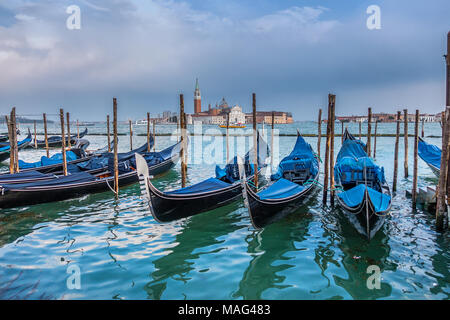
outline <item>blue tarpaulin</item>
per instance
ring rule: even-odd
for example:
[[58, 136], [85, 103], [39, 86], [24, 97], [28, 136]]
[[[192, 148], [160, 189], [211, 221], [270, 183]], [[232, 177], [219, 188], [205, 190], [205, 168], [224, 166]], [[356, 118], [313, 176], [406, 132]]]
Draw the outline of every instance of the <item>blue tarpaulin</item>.
[[418, 149], [418, 154], [423, 161], [439, 169], [440, 169], [441, 155], [441, 149], [434, 145], [426, 143], [426, 142], [420, 139], [419, 138]]
[[37, 181], [29, 183], [15, 184], [6, 184], [1, 186], [6, 190], [23, 189], [33, 187], [46, 187], [60, 185], [65, 185], [74, 183], [78, 183], [92, 181], [96, 179], [95, 176], [85, 172], [79, 172], [81, 173], [76, 173], [65, 176], [58, 176], [54, 179], [49, 180]]
[[35, 179], [55, 176], [52, 174], [47, 174], [41, 173], [37, 171], [24, 171], [26, 172], [22, 172], [11, 174], [1, 174], [0, 177], [0, 185], [2, 181], [9, 181], [13, 180], [17, 181], [23, 179]]
[[305, 187], [295, 183], [283, 178], [281, 178], [275, 182], [267, 188], [259, 192], [258, 195], [261, 200], [274, 199], [280, 199], [289, 197], [299, 193], [303, 191]]
[[318, 163], [315, 159], [314, 153], [311, 146], [306, 142], [302, 136], [298, 135], [296, 143], [292, 151], [289, 155], [282, 159], [278, 167], [278, 171], [272, 175], [271, 180], [277, 180], [283, 177], [283, 173], [287, 171], [295, 171], [309, 169], [312, 176], [316, 176], [318, 169]]
[[210, 178], [208, 179], [193, 185], [183, 188], [172, 191], [164, 192], [169, 195], [178, 194], [182, 195], [199, 193], [212, 191], [221, 189], [230, 186], [230, 184], [215, 178]]
[[[24, 143], [29, 142], [31, 141], [31, 137], [28, 137], [18, 142], [18, 147], [19, 147], [24, 144]], [[7, 146], [4, 146], [0, 148], [0, 152], [10, 151], [8, 150], [10, 150], [10, 145], [5, 145]]]
[[[344, 201], [347, 206], [351, 207], [355, 207], [359, 206], [362, 202], [365, 194], [366, 186], [361, 184], [353, 188], [343, 192], [339, 193], [337, 196]], [[369, 187], [367, 187], [368, 192], [370, 200], [372, 203], [376, 212], [382, 212], [388, 209], [391, 199], [388, 195], [379, 192]]]
[[[50, 157], [42, 156], [40, 161], [30, 163], [19, 160], [19, 168], [22, 169], [32, 168], [36, 168], [49, 165], [58, 164], [63, 162], [63, 158], [62, 153], [57, 153], [59, 154], [55, 154]], [[66, 155], [67, 162], [72, 161], [78, 159], [77, 155], [73, 152], [72, 151], [68, 151], [67, 150]]]

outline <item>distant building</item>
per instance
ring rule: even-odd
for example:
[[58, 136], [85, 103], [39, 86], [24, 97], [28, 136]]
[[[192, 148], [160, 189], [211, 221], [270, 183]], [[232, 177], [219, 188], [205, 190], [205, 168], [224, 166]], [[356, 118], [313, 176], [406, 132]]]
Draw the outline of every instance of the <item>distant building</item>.
[[[277, 124], [288, 124], [293, 123], [293, 121], [292, 114], [288, 112], [283, 112], [275, 111], [274, 114], [274, 123]], [[270, 110], [269, 112], [263, 111], [257, 111], [256, 114], [256, 119], [257, 123], [262, 123], [271, 124], [272, 122], [272, 113]], [[249, 123], [253, 123], [253, 115], [252, 113], [248, 113], [244, 116], [246, 116], [246, 122]]]
[[199, 87], [198, 78], [196, 80], [196, 85], [194, 93], [194, 113], [197, 114], [201, 113], [201, 95]]

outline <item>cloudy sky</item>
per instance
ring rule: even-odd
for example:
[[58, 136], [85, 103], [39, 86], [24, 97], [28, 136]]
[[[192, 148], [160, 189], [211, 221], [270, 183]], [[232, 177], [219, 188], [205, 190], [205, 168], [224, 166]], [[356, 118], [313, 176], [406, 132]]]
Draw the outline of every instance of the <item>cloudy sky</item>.
[[[120, 119], [145, 117], [146, 112], [159, 113], [165, 110], [177, 110], [178, 93], [184, 93], [187, 112], [192, 112], [195, 77], [199, 78], [204, 108], [209, 102], [213, 105], [225, 97], [230, 104], [239, 104], [249, 112], [252, 92], [256, 92], [258, 108], [265, 110], [279, 109], [293, 112], [295, 120], [316, 119], [318, 107], [326, 107], [328, 92], [337, 94], [337, 114], [363, 114], [370, 105], [375, 112], [392, 112], [405, 107], [433, 113], [440, 111], [445, 103], [445, 70], [444, 59], [446, 35], [450, 28], [450, 0], [391, 0], [387, 1], [341, 0], [111, 0], [1, 0], [0, 5], [0, 99], [1, 115], [16, 105], [18, 114], [56, 113], [61, 106], [75, 118], [86, 120], [101, 120], [112, 110], [112, 96], [119, 98]], [[66, 28], [67, 8], [72, 4], [81, 8], [81, 30], [70, 30]], [[374, 4], [381, 8], [381, 30], [369, 30], [366, 25], [368, 6]]]

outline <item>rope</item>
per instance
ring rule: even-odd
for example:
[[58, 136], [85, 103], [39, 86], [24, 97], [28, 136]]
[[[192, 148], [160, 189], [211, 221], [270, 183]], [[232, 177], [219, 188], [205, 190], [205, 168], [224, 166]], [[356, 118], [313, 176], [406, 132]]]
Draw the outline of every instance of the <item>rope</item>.
[[107, 178], [106, 177], [106, 181], [105, 179], [107, 185], [114, 194], [116, 194], [116, 192], [110, 185]]

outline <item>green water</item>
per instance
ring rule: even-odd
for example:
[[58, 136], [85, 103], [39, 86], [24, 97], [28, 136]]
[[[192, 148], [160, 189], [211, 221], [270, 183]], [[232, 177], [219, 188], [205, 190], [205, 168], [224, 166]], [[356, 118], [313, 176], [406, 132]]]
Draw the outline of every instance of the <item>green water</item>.
[[[405, 191], [411, 189], [412, 177], [403, 180], [403, 139], [400, 144], [399, 192], [394, 196], [391, 214], [375, 238], [368, 242], [354, 230], [338, 209], [324, 208], [316, 199], [295, 212], [260, 231], [253, 229], [242, 201], [190, 218], [167, 224], [158, 224], [152, 217], [137, 185], [122, 189], [119, 200], [115, 201], [110, 192], [59, 202], [0, 211], [0, 299], [449, 299], [450, 293], [450, 245], [449, 232], [442, 234], [435, 230], [433, 216], [419, 209], [412, 213], [410, 199], [406, 198]], [[385, 167], [387, 181], [392, 184], [394, 138], [377, 138], [377, 162]], [[195, 183], [214, 174], [214, 164], [194, 165], [188, 167], [189, 183]], [[156, 180], [159, 189], [180, 187], [179, 164], [174, 169]], [[367, 286], [367, 268], [373, 264], [381, 269], [381, 288], [370, 290]], [[69, 265], [77, 265], [81, 272], [81, 289], [69, 289], [67, 284]], [[438, 181], [424, 163], [419, 160], [419, 187]], [[316, 125], [312, 123], [301, 123], [279, 127], [282, 132], [295, 132], [297, 127], [304, 133], [316, 133]], [[287, 154], [293, 146], [296, 137], [280, 137], [280, 157]], [[24, 160], [36, 160], [46, 152], [30, 150], [20, 154]], [[106, 137], [88, 136], [92, 148], [101, 147], [106, 143]], [[426, 124], [425, 135], [440, 135], [440, 124]], [[157, 139], [158, 150], [173, 143], [168, 136]], [[379, 124], [379, 132], [394, 133], [394, 124]], [[122, 152], [128, 149], [128, 137], [120, 137]], [[410, 171], [413, 164], [413, 141], [410, 137]], [[146, 141], [144, 137], [134, 137], [135, 147]], [[315, 150], [318, 138], [307, 138]], [[440, 144], [440, 138], [426, 138], [431, 143]], [[349, 128], [357, 135], [357, 125], [353, 124]], [[88, 130], [101, 132], [104, 128], [99, 126]], [[146, 131], [144, 126], [135, 128], [135, 132]], [[340, 139], [336, 138], [336, 152], [340, 146]], [[203, 143], [222, 143], [213, 139]], [[159, 127], [161, 131], [173, 128]], [[414, 132], [411, 124], [409, 132]]]

